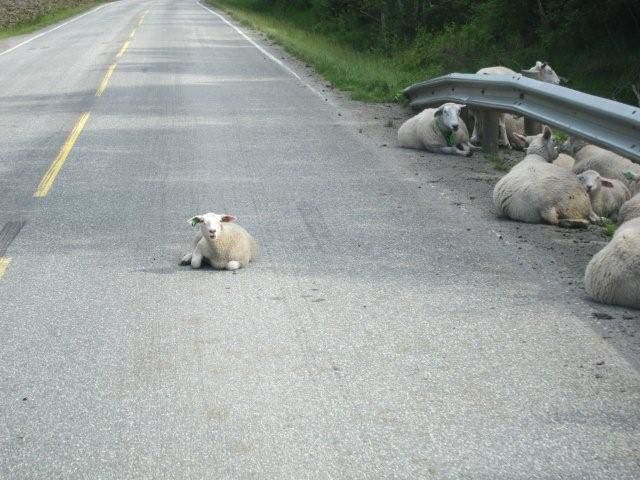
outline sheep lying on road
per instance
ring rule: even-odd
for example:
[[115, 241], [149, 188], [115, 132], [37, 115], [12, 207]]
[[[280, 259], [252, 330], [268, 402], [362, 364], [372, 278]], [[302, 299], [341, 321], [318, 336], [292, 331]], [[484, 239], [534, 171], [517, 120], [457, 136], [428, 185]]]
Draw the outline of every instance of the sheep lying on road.
[[600, 216], [605, 217], [617, 218], [618, 211], [623, 204], [631, 198], [631, 194], [625, 183], [618, 180], [605, 178], [597, 172], [593, 170], [587, 170], [577, 175], [578, 179], [584, 187], [590, 198], [592, 207], [595, 213]]
[[563, 150], [567, 151], [575, 156], [576, 162], [573, 172], [579, 174], [587, 170], [594, 170], [604, 177], [619, 180], [625, 183], [633, 193], [640, 191], [640, 183], [629, 179], [629, 172], [640, 177], [640, 166], [621, 156], [612, 152], [588, 143], [582, 140], [571, 137], [563, 145]]
[[597, 222], [601, 219], [594, 213], [588, 196], [575, 174], [564, 168], [548, 163], [558, 157], [558, 153], [551, 137], [551, 130], [545, 126], [543, 133], [533, 137], [527, 149], [527, 156], [496, 184], [493, 194], [493, 201], [498, 213], [514, 220], [531, 223], [546, 223], [568, 227], [587, 226], [589, 222]]
[[[499, 117], [499, 131], [498, 144], [504, 146], [521, 150], [525, 148], [520, 139], [515, 133], [524, 134], [524, 118], [510, 114], [501, 114]], [[560, 84], [560, 78], [547, 62], [536, 61], [536, 64], [527, 71], [534, 73], [534, 78], [540, 81], [555, 84]], [[503, 66], [494, 66], [480, 69], [475, 73], [478, 75], [518, 75], [515, 71]], [[470, 113], [474, 118], [474, 126], [472, 135], [470, 141], [475, 144], [479, 143], [483, 130], [481, 117], [474, 109]]]
[[401, 147], [423, 149], [435, 153], [453, 154], [463, 156], [472, 156], [472, 148], [469, 142], [468, 130], [463, 120], [459, 117], [460, 111], [465, 105], [447, 103], [436, 109], [426, 109], [403, 123], [398, 132], [398, 140]]
[[256, 256], [256, 241], [245, 229], [234, 223], [236, 217], [229, 215], [221, 215], [209, 212], [205, 214], [194, 216], [188, 221], [193, 225], [200, 224], [200, 230], [197, 234], [193, 244], [192, 252], [185, 255], [180, 262], [181, 266], [190, 264], [192, 268], [196, 269], [201, 267], [204, 259], [215, 269], [235, 270], [246, 266]]
[[640, 309], [640, 218], [635, 218], [620, 226], [609, 243], [591, 259], [586, 269], [584, 281], [586, 290], [590, 297], [599, 302], [618, 305]]
[[626, 222], [634, 218], [640, 217], [640, 193], [638, 193], [622, 205], [619, 211], [618, 216], [618, 222], [622, 223]]

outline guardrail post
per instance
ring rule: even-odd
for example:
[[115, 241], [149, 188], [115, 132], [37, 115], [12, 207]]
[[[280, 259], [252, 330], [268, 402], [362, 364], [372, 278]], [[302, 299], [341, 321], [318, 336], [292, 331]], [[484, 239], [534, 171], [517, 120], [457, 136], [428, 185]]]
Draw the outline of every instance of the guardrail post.
[[494, 155], [498, 153], [499, 122], [499, 113], [492, 110], [480, 109], [480, 114], [482, 125], [482, 148], [485, 153]]

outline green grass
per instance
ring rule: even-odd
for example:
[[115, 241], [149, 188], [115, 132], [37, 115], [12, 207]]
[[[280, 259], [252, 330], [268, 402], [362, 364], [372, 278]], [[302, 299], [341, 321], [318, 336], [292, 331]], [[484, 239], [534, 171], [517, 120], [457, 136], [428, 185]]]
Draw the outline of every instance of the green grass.
[[608, 219], [601, 225], [603, 232], [605, 236], [609, 238], [613, 237], [613, 236], [615, 232], [618, 227], [618, 224]]
[[0, 39], [18, 35], [27, 34], [81, 13], [86, 11], [102, 3], [106, 3], [106, 0], [88, 2], [87, 4], [75, 7], [57, 9], [27, 21], [21, 22], [13, 26], [6, 28], [0, 28]]
[[488, 162], [492, 165], [494, 169], [503, 172], [509, 172], [510, 168], [503, 157], [495, 154], [489, 154], [485, 156], [485, 157]]
[[[401, 91], [413, 83], [451, 72], [473, 72], [483, 66], [501, 64], [517, 68], [528, 68], [536, 59], [550, 59], [559, 73], [569, 78], [571, 88], [633, 104], [635, 103], [630, 86], [640, 72], [639, 67], [628, 63], [634, 51], [613, 51], [605, 46], [596, 50], [563, 52], [559, 47], [546, 47], [540, 44], [524, 47], [503, 42], [499, 45], [481, 20], [460, 26], [451, 25], [435, 33], [424, 31], [408, 43], [398, 43], [384, 49], [377, 37], [372, 38], [371, 29], [352, 21], [324, 17], [312, 8], [305, 9], [297, 8], [295, 2], [251, 0], [205, 0], [210, 4], [223, 10], [245, 25], [263, 32], [290, 53], [309, 64], [328, 81], [341, 90], [350, 92], [354, 99], [368, 101], [404, 101]], [[553, 48], [552, 59], [547, 58], [548, 48]]]
[[323, 33], [318, 33], [281, 18], [277, 18], [268, 13], [252, 10], [240, 2], [224, 0], [207, 0], [208, 3], [225, 11], [237, 20], [253, 29], [264, 32], [268, 38], [280, 44], [286, 51], [312, 66], [320, 74], [340, 90], [350, 92], [352, 99], [377, 102], [402, 101], [401, 91], [408, 86], [425, 78], [424, 74], [408, 66], [400, 60], [387, 56], [354, 50]]

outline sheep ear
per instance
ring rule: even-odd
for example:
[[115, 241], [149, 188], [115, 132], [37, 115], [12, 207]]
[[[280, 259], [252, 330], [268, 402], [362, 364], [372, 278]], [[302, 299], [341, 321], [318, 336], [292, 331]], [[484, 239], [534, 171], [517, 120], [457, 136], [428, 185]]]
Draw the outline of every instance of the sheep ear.
[[194, 226], [204, 221], [202, 215], [197, 215], [199, 216], [195, 216], [189, 219], [188, 222], [189, 223], [193, 226]]
[[222, 215], [221, 218], [221, 222], [233, 222], [237, 220], [237, 217], [236, 217], [232, 215]]
[[605, 179], [601, 179], [601, 185], [609, 188], [613, 188], [614, 186], [614, 184], [610, 181]]
[[441, 107], [437, 108], [434, 114], [435, 117], [441, 116], [443, 113], [443, 106], [439, 106]]
[[549, 127], [545, 126], [543, 130], [543, 137], [545, 140], [549, 140], [551, 137], [551, 131]]
[[544, 66], [543, 62], [539, 61], [536, 61], [535, 67], [536, 69], [540, 69], [544, 67]]

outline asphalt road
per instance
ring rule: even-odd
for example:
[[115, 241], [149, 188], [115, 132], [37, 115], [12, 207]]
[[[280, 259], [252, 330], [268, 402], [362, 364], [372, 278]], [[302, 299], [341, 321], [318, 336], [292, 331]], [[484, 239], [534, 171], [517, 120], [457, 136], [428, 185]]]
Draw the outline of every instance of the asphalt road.
[[[395, 158], [393, 149], [372, 148], [313, 84], [295, 77], [298, 66], [277, 63], [217, 16], [192, 0], [124, 0], [107, 5], [32, 41], [33, 35], [0, 42], [0, 256], [5, 260], [0, 285], [0, 478], [7, 479], [388, 479], [640, 479], [640, 379], [637, 358], [613, 345], [583, 318], [594, 307], [582, 298], [566, 298], [556, 280], [517, 260], [480, 217], [443, 201], [443, 190], [417, 187], [415, 177]], [[195, 234], [185, 220], [205, 211], [234, 214], [259, 241], [259, 260], [237, 274], [177, 266]], [[45, 193], [33, 196], [54, 162]]]

